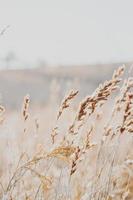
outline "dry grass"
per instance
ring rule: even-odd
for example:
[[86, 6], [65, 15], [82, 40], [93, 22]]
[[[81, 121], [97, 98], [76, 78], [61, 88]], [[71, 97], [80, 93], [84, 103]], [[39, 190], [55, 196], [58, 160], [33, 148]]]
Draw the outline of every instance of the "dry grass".
[[[23, 103], [22, 116], [17, 113], [9, 117], [2, 119], [5, 114], [5, 110], [1, 105], [0, 110], [0, 117], [1, 125], [0, 129], [1, 139], [0, 143], [1, 147], [0, 158], [1, 162], [0, 169], [0, 199], [5, 200], [122, 200], [133, 200], [133, 135], [133, 79], [129, 77], [123, 81], [122, 76], [124, 72], [124, 65], [115, 71], [111, 79], [100, 85], [93, 94], [83, 99], [76, 110], [71, 103], [77, 95], [79, 91], [72, 91], [66, 96], [62, 102], [55, 118], [55, 122], [53, 127], [52, 117], [48, 116], [48, 108], [40, 110], [40, 117], [34, 117], [34, 111], [29, 109], [30, 103], [29, 96], [26, 96]], [[51, 109], [51, 116], [53, 116], [53, 109]], [[53, 108], [51, 104], [49, 107]]]

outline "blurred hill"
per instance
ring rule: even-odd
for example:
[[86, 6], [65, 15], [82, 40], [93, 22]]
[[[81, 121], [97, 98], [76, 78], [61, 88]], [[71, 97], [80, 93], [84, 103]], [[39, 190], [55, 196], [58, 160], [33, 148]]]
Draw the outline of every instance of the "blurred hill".
[[[119, 63], [115, 64], [82, 66], [69, 66], [47, 67], [41, 67], [32, 69], [14, 70], [0, 70], [0, 78], [1, 82], [0, 83], [1, 103], [8, 108], [15, 108], [20, 106], [23, 100], [23, 98], [26, 94], [30, 94], [31, 98], [33, 104], [37, 104], [42, 105], [47, 103], [50, 99], [51, 93], [53, 93], [53, 99], [54, 97], [54, 93], [57, 89], [59, 101], [68, 90], [68, 89], [75, 88], [79, 89], [81, 96], [91, 93], [98, 85], [98, 84], [107, 79], [110, 78], [115, 68], [116, 68], [122, 64]], [[127, 63], [126, 66], [131, 66], [131, 63]]]

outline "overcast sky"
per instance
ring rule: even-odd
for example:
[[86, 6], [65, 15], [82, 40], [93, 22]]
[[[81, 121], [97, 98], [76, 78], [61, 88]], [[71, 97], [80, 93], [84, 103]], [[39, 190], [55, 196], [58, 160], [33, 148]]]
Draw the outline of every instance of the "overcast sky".
[[109, 62], [133, 60], [133, 0], [0, 0], [0, 31], [9, 24], [10, 26], [4, 34], [4, 35], [0, 37], [0, 57], [11, 51], [15, 52], [19, 58], [25, 61], [35, 61], [39, 59], [43, 59], [47, 62], [53, 64], [85, 64], [103, 62]]

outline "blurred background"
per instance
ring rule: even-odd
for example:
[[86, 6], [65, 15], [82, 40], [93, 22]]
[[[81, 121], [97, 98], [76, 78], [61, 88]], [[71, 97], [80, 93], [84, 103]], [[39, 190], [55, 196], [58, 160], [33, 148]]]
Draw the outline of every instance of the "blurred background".
[[50, 102], [59, 102], [67, 91], [74, 88], [79, 89], [81, 97], [92, 92], [97, 87], [100, 82], [109, 78], [116, 67], [124, 63], [128, 66], [132, 66], [133, 56], [133, 28], [132, 24], [133, 14], [132, 10], [133, 4], [133, 0], [114, 0], [110, 1], [104, 0], [44, 0], [11, 0], [1, 0], [0, 9], [0, 83], [1, 103], [5, 105], [8, 109], [13, 109], [19, 107], [25, 95], [30, 94], [33, 105], [46, 105]]

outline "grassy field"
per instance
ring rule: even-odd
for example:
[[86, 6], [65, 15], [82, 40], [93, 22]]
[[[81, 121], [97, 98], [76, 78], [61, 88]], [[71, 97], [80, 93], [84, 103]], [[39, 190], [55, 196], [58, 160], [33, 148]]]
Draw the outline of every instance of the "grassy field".
[[[133, 200], [133, 106], [133, 78], [130, 77], [132, 68], [126, 68], [123, 66], [116, 69], [110, 79], [100, 84], [94, 92], [90, 95], [86, 94], [86, 89], [81, 87], [77, 89], [75, 84], [74, 89], [67, 92], [60, 104], [58, 104], [58, 88], [52, 88], [49, 100], [45, 105], [39, 104], [32, 104], [31, 98], [27, 93], [22, 103], [22, 107], [13, 110], [4, 108], [4, 100], [0, 110], [0, 188], [0, 199], [5, 200]], [[87, 97], [81, 98], [85, 92]], [[96, 75], [100, 78], [101, 72]], [[7, 103], [11, 100], [9, 98]]]

